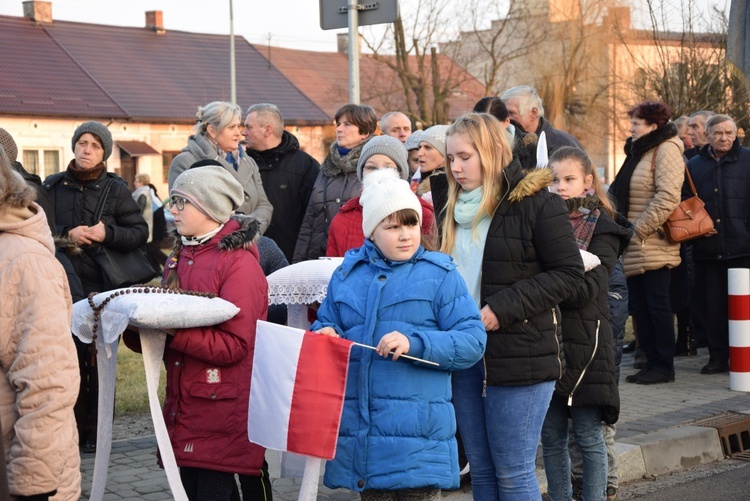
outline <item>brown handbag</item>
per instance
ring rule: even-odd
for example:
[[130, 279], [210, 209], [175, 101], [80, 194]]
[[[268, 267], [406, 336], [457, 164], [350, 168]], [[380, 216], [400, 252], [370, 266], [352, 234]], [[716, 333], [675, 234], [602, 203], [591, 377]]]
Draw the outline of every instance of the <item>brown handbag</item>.
[[[664, 232], [668, 241], [672, 243], [679, 243], [691, 240], [703, 236], [709, 236], [717, 233], [714, 228], [714, 223], [711, 217], [705, 209], [705, 203], [699, 198], [687, 165], [685, 165], [685, 173], [693, 196], [680, 202], [678, 206], [663, 225]], [[652, 170], [655, 170], [655, 166], [657, 147], [652, 158]]]

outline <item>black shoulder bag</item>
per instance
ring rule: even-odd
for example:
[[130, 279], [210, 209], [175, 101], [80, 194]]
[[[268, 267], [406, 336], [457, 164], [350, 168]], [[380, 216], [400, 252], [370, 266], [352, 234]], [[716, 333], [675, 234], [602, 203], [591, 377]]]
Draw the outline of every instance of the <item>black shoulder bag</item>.
[[[145, 283], [154, 278], [157, 274], [144, 253], [140, 248], [127, 252], [121, 252], [99, 244], [99, 248], [93, 258], [102, 271], [106, 290], [127, 287], [134, 284]], [[113, 184], [118, 181], [110, 180], [106, 187], [97, 207], [95, 220], [96, 224], [101, 220], [106, 202]]]

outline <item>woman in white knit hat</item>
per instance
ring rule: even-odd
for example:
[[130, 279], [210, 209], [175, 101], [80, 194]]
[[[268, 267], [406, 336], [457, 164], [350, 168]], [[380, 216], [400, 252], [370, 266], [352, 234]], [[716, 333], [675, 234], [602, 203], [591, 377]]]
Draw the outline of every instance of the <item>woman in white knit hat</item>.
[[[320, 333], [335, 336], [376, 347], [377, 351], [354, 346], [348, 373], [346, 394], [335, 458], [326, 464], [325, 483], [330, 489], [343, 487], [360, 492], [362, 501], [386, 499], [441, 500], [440, 489], [458, 488], [459, 482], [454, 411], [451, 402], [450, 371], [470, 367], [482, 357], [486, 338], [477, 308], [455, 266], [447, 255], [426, 250], [420, 244], [421, 205], [405, 180], [398, 179], [390, 168], [367, 175], [361, 199], [363, 210], [362, 230], [367, 239], [360, 249], [348, 253], [331, 278], [327, 295], [318, 312], [318, 321], [311, 327]], [[402, 354], [427, 360], [438, 366], [403, 359]]]
[[425, 130], [419, 141], [418, 157], [420, 166], [421, 181], [417, 191], [418, 196], [424, 196], [429, 201], [433, 200], [429, 194], [431, 190], [431, 177], [440, 175], [445, 176], [445, 165], [446, 167], [445, 152], [446, 132], [449, 126], [445, 125], [435, 125]]

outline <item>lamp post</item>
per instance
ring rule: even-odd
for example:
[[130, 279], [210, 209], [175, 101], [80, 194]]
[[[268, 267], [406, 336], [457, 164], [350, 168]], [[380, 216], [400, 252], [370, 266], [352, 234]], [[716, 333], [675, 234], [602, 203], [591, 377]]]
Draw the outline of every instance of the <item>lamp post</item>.
[[230, 24], [230, 97], [232, 104], [236, 104], [237, 100], [236, 95], [236, 81], [235, 58], [235, 44], [233, 24], [233, 0], [229, 0]]

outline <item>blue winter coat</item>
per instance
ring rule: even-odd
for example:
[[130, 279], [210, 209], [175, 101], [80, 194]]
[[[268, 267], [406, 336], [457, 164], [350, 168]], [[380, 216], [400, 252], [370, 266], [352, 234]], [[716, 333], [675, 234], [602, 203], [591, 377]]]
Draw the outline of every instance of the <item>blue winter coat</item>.
[[454, 409], [452, 403], [450, 371], [469, 368], [482, 358], [486, 342], [486, 335], [478, 310], [450, 256], [420, 248], [410, 260], [403, 262], [386, 261], [378, 249], [368, 239], [363, 247], [347, 253], [343, 263], [332, 276], [327, 295], [320, 308], [314, 330], [327, 326], [335, 328], [343, 338], [373, 346], [386, 334], [395, 330], [407, 336], [410, 342], [409, 355], [440, 363], [439, 368], [405, 359], [385, 359], [372, 350], [354, 346], [351, 353], [345, 401], [335, 458], [327, 463], [324, 481], [329, 488], [343, 487], [357, 491], [375, 489], [398, 490], [414, 488], [457, 488], [459, 482]]

